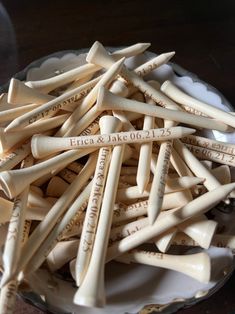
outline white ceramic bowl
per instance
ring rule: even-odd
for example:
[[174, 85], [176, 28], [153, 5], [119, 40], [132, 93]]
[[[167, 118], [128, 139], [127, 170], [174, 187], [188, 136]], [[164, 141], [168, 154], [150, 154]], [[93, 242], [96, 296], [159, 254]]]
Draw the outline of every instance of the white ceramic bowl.
[[[38, 307], [56, 314], [68, 313], [93, 314], [110, 313], [114, 314], [133, 313], [150, 313], [154, 312], [171, 313], [182, 307], [192, 305], [201, 300], [208, 297], [222, 286], [232, 273], [233, 267], [233, 255], [229, 249], [215, 248], [209, 248], [208, 252], [212, 259], [212, 280], [207, 284], [203, 284], [183, 274], [168, 270], [141, 265], [125, 265], [114, 262], [108, 264], [106, 271], [107, 306], [103, 309], [92, 309], [75, 306], [72, 301], [76, 288], [73, 282], [41, 269], [31, 276], [30, 281], [32, 292], [21, 292], [23, 298]], [[147, 75], [146, 79], [156, 79], [161, 82], [169, 79], [188, 94], [208, 103], [232, 112], [232, 107], [226, 99], [214, 88], [201, 80], [195, 75], [172, 63], [167, 64]], [[15, 76], [22, 80], [35, 80], [47, 78], [61, 73], [85, 62], [85, 49], [76, 51], [62, 51], [36, 61]], [[129, 68], [133, 68], [145, 61], [152, 58], [155, 54], [148, 52], [136, 58], [130, 58], [125, 62]], [[228, 140], [226, 135], [215, 131], [212, 136], [224, 141]], [[224, 222], [224, 214], [218, 209], [214, 209], [217, 219]], [[235, 138], [233, 134], [229, 139], [230, 141]], [[230, 209], [226, 215], [231, 215]], [[7, 85], [1, 89], [6, 90]], [[111, 51], [115, 48], [107, 48]], [[195, 252], [195, 249], [187, 253]]]

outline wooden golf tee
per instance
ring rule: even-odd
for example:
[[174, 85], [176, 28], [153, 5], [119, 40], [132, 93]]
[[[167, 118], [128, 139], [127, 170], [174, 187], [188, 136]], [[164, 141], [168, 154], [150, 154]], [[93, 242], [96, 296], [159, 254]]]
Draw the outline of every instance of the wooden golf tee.
[[203, 102], [196, 99], [188, 95], [182, 91], [171, 82], [168, 80], [163, 83], [161, 87], [161, 91], [163, 92], [172, 99], [178, 103], [181, 104], [191, 107], [204, 113], [210, 117], [214, 118], [218, 120], [235, 128], [235, 123], [234, 116], [229, 113], [222, 110], [216, 107]]
[[[151, 142], [149, 143], [143, 143], [140, 148], [139, 154], [139, 158], [138, 167], [136, 178], [136, 182], [139, 188], [140, 193], [143, 193], [146, 188], [149, 181], [150, 173], [150, 169], [152, 153], [152, 144]], [[143, 130], [148, 130], [154, 128], [154, 117], [145, 114], [144, 119]], [[151, 103], [151, 100], [146, 100], [150, 103]]]
[[88, 149], [83, 150], [73, 150], [59, 155], [38, 164], [32, 166], [27, 169], [18, 169], [14, 170], [4, 171], [0, 173], [0, 180], [2, 188], [4, 192], [9, 198], [13, 198], [23, 191], [25, 187], [44, 175], [51, 172], [51, 171], [60, 167], [64, 167], [71, 162], [88, 154], [92, 152], [94, 149]]
[[[220, 234], [215, 234], [213, 238], [212, 239], [211, 245], [216, 247], [229, 248], [234, 252], [235, 248], [235, 237], [234, 235]], [[199, 246], [199, 244], [194, 240], [185, 234], [180, 232], [180, 233], [177, 234], [173, 241], [172, 245], [192, 246]]]
[[225, 142], [219, 141], [204, 137], [192, 135], [190, 135], [183, 138], [182, 137], [182, 142], [185, 143], [192, 145], [201, 147], [217, 151], [218, 152], [224, 153], [232, 155], [235, 155], [235, 146], [234, 144]]
[[16, 119], [22, 115], [27, 114], [31, 114], [29, 113], [35, 109], [37, 109], [39, 105], [35, 104], [28, 104], [28, 105], [17, 107], [12, 107], [11, 109], [5, 110], [0, 112], [0, 122], [3, 123], [1, 122], [11, 121], [12, 119]]
[[[109, 239], [111, 243], [115, 241], [120, 240], [132, 234], [145, 227], [149, 225], [148, 222], [148, 218], [146, 217], [143, 218], [139, 217], [138, 219], [132, 222], [130, 222], [124, 225], [119, 226], [112, 228], [110, 233], [110, 237]], [[171, 244], [177, 232], [177, 228], [171, 228], [171, 229], [152, 241], [150, 242], [154, 242], [157, 247], [159, 251], [164, 253], [167, 251]]]
[[[102, 147], [99, 151], [96, 168], [93, 180], [93, 184], [87, 207], [82, 233], [80, 239], [80, 243], [77, 256], [76, 263], [76, 282], [77, 286], [80, 286], [85, 275], [88, 267], [92, 252], [100, 211], [106, 179], [111, 155], [112, 150], [111, 147]], [[121, 128], [121, 121], [113, 116], [103, 116], [100, 120], [100, 130], [101, 134], [109, 134], [114, 132]]]
[[69, 241], [64, 241], [57, 243], [57, 244], [54, 249], [50, 252], [46, 259], [47, 264], [49, 268], [52, 272], [54, 272], [71, 260], [76, 257], [77, 251], [78, 250], [79, 240], [73, 240]]
[[176, 226], [186, 220], [196, 215], [202, 214], [206, 212], [217, 204], [222, 200], [226, 198], [229, 193], [235, 189], [235, 183], [231, 183], [226, 185], [221, 186], [200, 196], [172, 213], [163, 217], [162, 219], [158, 219], [153, 225], [149, 226], [144, 229], [140, 230], [134, 234], [129, 236], [113, 245], [108, 249], [107, 256], [107, 261], [111, 260], [124, 253], [148, 241], [153, 238], [158, 236], [169, 229]]
[[[21, 129], [26, 126], [33, 123], [42, 118], [49, 117], [54, 115], [61, 109], [66, 108], [66, 105], [71, 103], [76, 102], [85, 97], [96, 84], [99, 80], [99, 77], [98, 77], [80, 86], [73, 90], [67, 92], [53, 99], [48, 102], [41, 105], [34, 109], [27, 113], [19, 117], [14, 120], [6, 127], [5, 131], [15, 131]], [[30, 106], [32, 105], [27, 105]]]
[[153, 240], [153, 241], [160, 252], [165, 253], [167, 252], [171, 245], [177, 233], [177, 228], [173, 227], [166, 232], [164, 232], [161, 236], [154, 239]]
[[65, 72], [59, 75], [46, 79], [35, 81], [27, 81], [25, 84], [31, 88], [32, 88], [36, 89], [46, 94], [59, 87], [67, 84], [75, 80], [76, 79], [77, 80], [82, 78], [99, 70], [100, 68], [99, 66], [95, 66], [91, 64], [84, 64], [73, 69]]
[[163, 199], [162, 206], [161, 210], [166, 210], [174, 208], [181, 206], [183, 206], [192, 200], [192, 196], [191, 192], [187, 189], [187, 190], [178, 191], [165, 194]]
[[[167, 195], [170, 197], [171, 194], [174, 193], [185, 190], [189, 189], [194, 186], [196, 185], [204, 182], [204, 178], [190, 177], [175, 177], [177, 178], [167, 179], [163, 195]], [[124, 202], [129, 200], [141, 198], [149, 196], [151, 188], [151, 182], [147, 187], [144, 193], [140, 193], [138, 188], [137, 186], [133, 186], [125, 188], [118, 189], [116, 201], [120, 202]]]
[[79, 305], [90, 306], [103, 307], [105, 303], [104, 274], [105, 259], [110, 231], [112, 222], [113, 211], [120, 172], [125, 145], [117, 145], [113, 149], [109, 170], [106, 182], [106, 187], [104, 193], [103, 200], [100, 212], [99, 222], [97, 228], [95, 240], [91, 257], [88, 269], [80, 287], [79, 288], [74, 297], [74, 303]]
[[174, 142], [174, 147], [179, 154], [184, 160], [187, 165], [195, 175], [196, 176], [205, 178], [205, 180], [203, 183], [204, 185], [209, 191], [214, 189], [220, 186], [220, 183], [204, 165], [195, 157], [181, 141], [176, 139]]
[[231, 128], [224, 123], [207, 118], [193, 115], [186, 112], [164, 108], [157, 106], [136, 101], [117, 96], [100, 86], [100, 90], [98, 95], [97, 104], [100, 110], [120, 110], [137, 112], [143, 114], [165, 119], [188, 124], [193, 125], [200, 128], [212, 129], [224, 132], [229, 131]]
[[203, 215], [201, 215], [197, 217], [193, 217], [193, 218], [186, 221], [179, 225], [178, 224], [178, 229], [186, 234], [196, 242], [203, 248], [208, 249], [210, 246], [218, 225], [217, 221], [209, 220]]
[[110, 54], [115, 60], [117, 60], [124, 57], [127, 58], [135, 56], [142, 53], [147, 49], [149, 48], [151, 44], [149, 43], [139, 43], [132, 45], [115, 51]]
[[174, 148], [175, 147], [172, 147], [170, 161], [173, 167], [180, 177], [181, 176], [194, 176], [192, 172], [188, 167], [182, 158], [177, 152]]
[[139, 77], [145, 76], [155, 69], [160, 67], [162, 65], [167, 63], [175, 54], [175, 52], [173, 51], [171, 52], [163, 53], [157, 56], [134, 69], [134, 71]]
[[235, 165], [235, 156], [233, 155], [228, 154], [215, 151], [210, 149], [192, 145], [186, 143], [184, 144], [195, 156], [196, 157], [200, 159], [207, 159], [214, 162], [227, 165], [234, 167]]
[[95, 148], [105, 146], [125, 144], [134, 143], [139, 143], [155, 141], [163, 141], [168, 139], [177, 138], [181, 137], [187, 134], [191, 134], [195, 132], [195, 130], [190, 128], [182, 127], [174, 127], [170, 128], [166, 128], [136, 131], [123, 132], [100, 135], [83, 136], [73, 137], [67, 137], [63, 138], [38, 135], [33, 136], [31, 141], [31, 145], [32, 153], [35, 158], [42, 158], [57, 152], [64, 150], [68, 150], [76, 148]]
[[[101, 69], [101, 67], [93, 64], [85, 64], [81, 66], [51, 78], [38, 81], [29, 81], [25, 83], [31, 87], [47, 93], [58, 87], [87, 76], [88, 74], [92, 74]], [[142, 52], [148, 48], [150, 44], [146, 43], [140, 44], [135, 45], [116, 51], [111, 54], [114, 60], [118, 60], [124, 57], [129, 57], [134, 56]]]
[[10, 82], [9, 88], [8, 91], [8, 102], [11, 104], [18, 104], [22, 105], [29, 104], [36, 104], [40, 105], [49, 101], [56, 97], [49, 95], [41, 93], [37, 90], [29, 87], [22, 82], [14, 78], [12, 78]]
[[210, 282], [211, 267], [210, 258], [208, 254], [204, 252], [200, 253], [185, 255], [171, 255], [159, 253], [140, 250], [134, 250], [119, 256], [116, 260], [123, 263], [137, 263], [170, 269], [183, 273], [201, 282], [206, 283]]
[[[153, 180], [150, 191], [149, 198], [148, 208], [147, 212], [148, 212], [149, 223], [152, 224], [154, 223], [160, 213], [163, 201], [163, 197], [165, 192], [165, 185], [166, 177], [168, 172], [172, 147], [173, 144], [172, 141], [165, 141], [160, 144], [160, 148], [155, 169], [154, 174]], [[166, 127], [174, 126], [174, 122], [166, 120], [165, 119], [164, 124], [165, 128]]]

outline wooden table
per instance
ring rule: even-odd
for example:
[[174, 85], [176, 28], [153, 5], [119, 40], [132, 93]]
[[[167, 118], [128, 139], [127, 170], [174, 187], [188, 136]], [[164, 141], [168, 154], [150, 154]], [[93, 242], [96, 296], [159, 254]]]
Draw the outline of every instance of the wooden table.
[[[219, 89], [231, 103], [235, 105], [235, 20], [234, 16], [235, 4], [233, 0], [214, 1], [199, 0], [195, 1], [181, 0], [173, 1], [167, 0], [163, 1], [157, 0], [142, 1], [138, 0], [102, 1], [48, 1], [4, 0], [2, 2], [8, 12], [13, 27], [12, 32], [8, 32], [4, 38], [3, 32], [7, 24], [1, 25], [3, 19], [0, 17], [0, 84], [4, 83], [14, 73], [23, 68], [32, 61], [55, 51], [88, 47], [97, 39], [107, 46], [116, 46], [132, 44], [138, 42], [152, 42], [151, 50], [159, 53], [175, 50], [176, 54], [174, 61], [190, 71], [196, 73], [202, 79]], [[230, 314], [235, 313], [235, 276], [233, 276], [223, 288], [209, 299], [189, 309], [179, 310], [178, 314], [194, 314], [198, 313], [213, 314]], [[20, 312], [20, 302], [15, 313], [22, 313], [28, 314], [41, 312], [27, 306]]]

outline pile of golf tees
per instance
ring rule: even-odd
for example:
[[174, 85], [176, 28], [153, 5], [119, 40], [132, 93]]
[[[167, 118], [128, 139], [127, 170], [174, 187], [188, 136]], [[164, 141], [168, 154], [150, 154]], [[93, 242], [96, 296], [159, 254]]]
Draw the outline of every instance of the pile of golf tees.
[[[235, 183], [231, 182], [231, 169], [235, 163], [235, 145], [202, 136], [205, 129], [228, 133], [234, 132], [235, 124], [234, 114], [222, 110], [191, 97], [177, 87], [169, 80], [160, 85], [157, 81], [145, 81], [145, 76], [174, 57], [174, 52], [162, 53], [131, 71], [124, 63], [125, 59], [144, 53], [150, 44], [141, 43], [110, 53], [99, 42], [95, 42], [87, 55], [85, 64], [47, 79], [25, 82], [12, 78], [7, 93], [0, 95], [0, 151], [0, 185], [1, 189], [0, 236], [2, 254], [1, 265], [2, 272], [0, 302], [0, 314], [13, 313], [17, 291], [30, 275], [41, 267], [57, 272], [67, 264], [78, 289], [74, 297], [74, 304], [91, 307], [105, 307], [105, 264], [113, 260], [119, 263], [137, 263], [170, 269], [183, 273], [205, 283], [210, 281], [211, 260], [206, 250], [212, 245], [234, 249], [235, 243], [234, 235], [224, 235], [217, 232], [218, 223], [204, 215], [219, 203], [229, 204], [234, 196]], [[167, 251], [173, 246], [202, 247], [201, 253], [174, 255]]]

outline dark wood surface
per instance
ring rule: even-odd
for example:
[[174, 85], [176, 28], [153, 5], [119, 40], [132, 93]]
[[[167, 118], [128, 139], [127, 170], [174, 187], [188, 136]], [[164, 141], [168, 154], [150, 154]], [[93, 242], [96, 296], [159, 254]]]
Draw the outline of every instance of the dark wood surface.
[[[126, 1], [122, 0], [118, 1], [47, 1], [3, 0], [3, 4], [8, 13], [13, 29], [13, 33], [6, 33], [6, 24], [0, 15], [0, 84], [4, 83], [16, 72], [24, 68], [27, 64], [36, 59], [56, 51], [68, 49], [75, 49], [89, 47], [96, 39], [108, 46], [116, 46], [132, 44], [138, 42], [152, 42], [151, 50], [158, 53], [175, 50], [176, 54], [173, 60], [190, 71], [195, 73], [202, 79], [219, 89], [231, 103], [235, 105], [235, 19], [234, 15], [235, 9], [235, 4], [234, 0], [212, 1], [167, 0], [163, 1], [153, 0], [146, 1], [132, 0]], [[223, 288], [208, 300], [200, 303], [189, 309], [179, 310], [178, 314], [194, 314], [198, 313], [213, 314], [230, 314], [235, 313], [235, 276], [234, 275]], [[28, 307], [21, 310], [24, 314], [40, 313]], [[19, 302], [16, 313], [20, 313], [21, 306]]]

